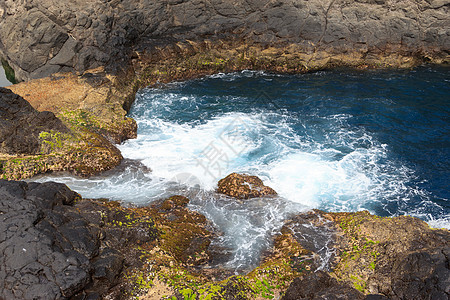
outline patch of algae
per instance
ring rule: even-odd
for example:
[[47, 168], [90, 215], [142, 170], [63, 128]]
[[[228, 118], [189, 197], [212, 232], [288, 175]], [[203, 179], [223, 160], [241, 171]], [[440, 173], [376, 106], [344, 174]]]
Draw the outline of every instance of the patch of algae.
[[347, 67], [359, 69], [382, 68], [410, 68], [423, 62], [423, 59], [408, 55], [403, 55], [394, 49], [390, 52], [373, 53], [369, 58], [366, 50], [356, 49], [352, 51], [338, 54], [325, 50], [320, 50], [312, 45], [306, 48], [295, 44], [289, 45], [267, 46], [255, 44], [247, 44], [241, 41], [208, 41], [198, 42], [188, 41], [155, 48], [146, 53], [138, 53], [139, 58], [135, 60], [134, 67], [137, 71], [140, 87], [173, 81], [183, 80], [221, 72], [232, 72], [244, 70], [260, 70], [277, 73], [294, 74], [341, 67]]
[[358, 290], [364, 293], [368, 293], [367, 288], [367, 283], [368, 279], [374, 272], [376, 267], [377, 259], [380, 255], [379, 248], [380, 241], [371, 239], [373, 238], [361, 229], [361, 224], [374, 221], [376, 222], [385, 220], [389, 222], [390, 218], [384, 218], [373, 215], [366, 211], [352, 213], [337, 213], [333, 214], [334, 220], [339, 227], [343, 232], [346, 239], [345, 245], [341, 250], [338, 263], [331, 274], [339, 280], [345, 281], [350, 283]]
[[[210, 251], [210, 242], [217, 234], [204, 216], [187, 208], [189, 200], [182, 196], [174, 196], [164, 200], [155, 202], [146, 207], [124, 207], [113, 201], [97, 201], [102, 208], [100, 209], [104, 226], [115, 232], [120, 229], [123, 237], [127, 237], [120, 243], [128, 265], [122, 272], [120, 290], [124, 299], [189, 299], [204, 300], [211, 299], [274, 299], [282, 295], [294, 278], [311, 271], [311, 263], [307, 258], [299, 262], [298, 258], [309, 257], [309, 252], [301, 247], [287, 228], [274, 239], [273, 247], [264, 257], [260, 265], [249, 273], [244, 275], [223, 276], [223, 274], [231, 274], [229, 270], [211, 268], [209, 264], [213, 255]], [[133, 234], [123, 234], [126, 232], [136, 232]]]
[[[143, 245], [139, 246], [140, 259], [144, 262], [142, 268], [127, 272], [124, 278], [132, 284], [131, 298], [139, 299], [192, 299], [201, 300], [224, 299], [273, 299], [281, 296], [294, 278], [311, 271], [311, 262], [307, 258], [299, 262], [298, 258], [308, 257], [309, 251], [302, 248], [287, 229], [275, 238], [273, 248], [260, 265], [249, 273], [244, 275], [234, 275], [222, 280], [216, 280], [206, 268], [210, 255], [208, 248], [212, 235], [207, 229], [207, 223], [203, 216], [186, 208], [187, 199], [180, 196], [175, 196], [148, 208], [139, 208], [147, 214], [152, 217], [160, 234], [155, 245]], [[154, 282], [163, 283], [173, 292], [169, 295], [159, 295], [153, 298], [148, 295], [155, 295], [154, 289], [159, 289], [161, 285]], [[219, 269], [212, 272], [221, 272]]]

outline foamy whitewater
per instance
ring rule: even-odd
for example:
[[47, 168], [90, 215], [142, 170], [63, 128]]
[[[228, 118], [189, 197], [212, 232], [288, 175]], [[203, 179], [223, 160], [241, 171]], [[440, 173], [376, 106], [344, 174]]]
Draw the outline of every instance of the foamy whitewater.
[[[353, 211], [366, 210], [382, 216], [413, 215], [426, 220], [431, 226], [450, 228], [448, 186], [440, 181], [448, 172], [447, 147], [443, 151], [443, 173], [435, 172], [436, 180], [428, 177], [415, 162], [422, 160], [419, 150], [402, 150], [417, 142], [413, 133], [408, 137], [411, 122], [420, 117], [421, 107], [417, 108], [400, 97], [404, 94], [393, 90], [401, 82], [423, 77], [423, 74], [400, 72], [392, 74], [386, 72], [362, 73], [336, 71], [294, 76], [279, 76], [253, 72], [214, 75], [207, 78], [140, 90], [130, 114], [138, 123], [138, 137], [118, 146], [126, 160], [118, 169], [85, 180], [65, 175], [40, 177], [39, 181], [52, 180], [65, 183], [84, 197], [95, 198], [107, 198], [143, 205], [178, 193], [191, 198], [191, 208], [205, 214], [224, 235], [216, 242], [232, 249], [234, 255], [224, 266], [243, 270], [256, 264], [260, 253], [270, 245], [270, 238], [290, 215], [314, 208], [330, 211]], [[256, 175], [279, 193], [280, 198], [239, 201], [214, 193], [218, 180], [232, 172], [240, 172]], [[448, 102], [444, 101], [439, 109], [444, 113], [443, 119], [448, 118]], [[418, 130], [434, 134], [417, 120]], [[437, 76], [432, 68], [421, 71]], [[440, 133], [446, 135], [449, 125]], [[328, 251], [323, 257], [331, 256]]]

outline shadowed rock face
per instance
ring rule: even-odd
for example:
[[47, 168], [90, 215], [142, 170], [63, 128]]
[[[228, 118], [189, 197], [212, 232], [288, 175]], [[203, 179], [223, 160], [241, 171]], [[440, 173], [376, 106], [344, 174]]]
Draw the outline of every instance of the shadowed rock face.
[[68, 130], [58, 118], [51, 112], [46, 111], [40, 112], [36, 110], [25, 100], [21, 97], [4, 88], [0, 88], [0, 152], [10, 154], [38, 154], [41, 150], [41, 142], [39, 139], [40, 132], [48, 132], [52, 131], [63, 132], [68, 132]]
[[53, 73], [75, 70], [82, 71], [100, 66], [123, 67], [135, 49], [140, 52], [164, 45], [191, 40], [238, 40], [245, 44], [278, 45], [295, 44], [298, 50], [312, 53], [323, 51], [336, 54], [356, 51], [363, 54], [367, 59], [379, 52], [396, 52], [406, 55], [420, 55], [433, 60], [448, 57], [450, 47], [449, 0], [408, 0], [396, 1], [374, 0], [327, 0], [296, 1], [288, 0], [255, 0], [238, 1], [222, 0], [206, 1], [198, 0], [156, 1], [145, 0], [91, 1], [71, 1], [41, 0], [19, 1], [7, 0], [0, 3], [0, 55], [5, 57], [15, 70], [18, 77], [25, 80], [44, 77]]

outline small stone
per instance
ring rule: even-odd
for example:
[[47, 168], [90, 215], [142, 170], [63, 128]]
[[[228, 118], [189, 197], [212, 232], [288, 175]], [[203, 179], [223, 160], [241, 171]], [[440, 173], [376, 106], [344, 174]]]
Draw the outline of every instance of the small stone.
[[240, 199], [244, 199], [260, 197], [271, 196], [276, 196], [277, 194], [273, 189], [269, 187], [264, 185], [261, 179], [256, 176], [245, 175], [243, 174], [232, 173], [226, 177], [222, 179], [218, 182], [218, 187], [217, 192], [233, 197]]

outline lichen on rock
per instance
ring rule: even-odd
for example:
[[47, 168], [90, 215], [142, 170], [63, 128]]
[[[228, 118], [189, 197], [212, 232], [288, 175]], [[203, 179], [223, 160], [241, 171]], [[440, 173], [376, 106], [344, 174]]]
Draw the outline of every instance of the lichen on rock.
[[124, 108], [134, 95], [136, 88], [132, 82], [126, 85], [114, 77], [109, 77], [99, 68], [79, 76], [72, 74], [62, 74], [39, 80], [9, 86], [13, 92], [3, 92], [0, 96], [4, 99], [14, 98], [16, 102], [20, 100], [21, 105], [27, 108], [12, 116], [11, 111], [18, 109], [17, 104], [6, 102], [1, 106], [3, 122], [7, 122], [10, 129], [4, 129], [4, 137], [0, 151], [0, 159], [2, 163], [1, 176], [6, 179], [15, 179], [28, 178], [34, 175], [51, 171], [68, 171], [80, 176], [90, 176], [110, 169], [118, 165], [122, 159], [121, 152], [113, 145], [127, 139], [136, 137], [137, 126], [135, 121], [126, 117], [126, 112]]

